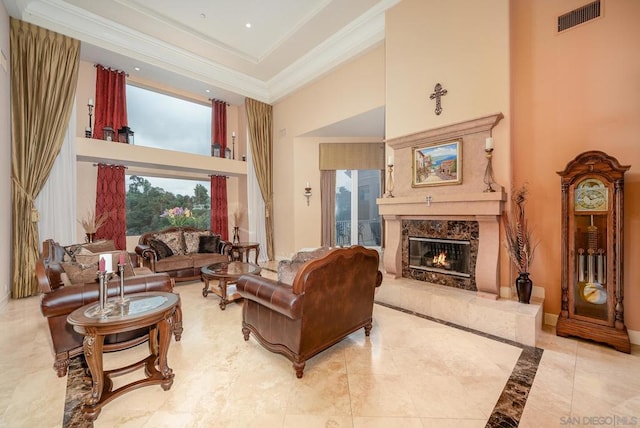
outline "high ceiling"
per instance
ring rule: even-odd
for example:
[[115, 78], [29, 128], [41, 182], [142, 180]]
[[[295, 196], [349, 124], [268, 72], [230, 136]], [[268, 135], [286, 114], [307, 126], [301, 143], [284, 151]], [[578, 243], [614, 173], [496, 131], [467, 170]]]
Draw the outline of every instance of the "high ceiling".
[[82, 42], [82, 59], [126, 71], [131, 76], [164, 84], [199, 96], [222, 99], [233, 104], [241, 104], [247, 96], [270, 104], [325, 74], [341, 64], [381, 43], [384, 38], [384, 12], [401, 0], [84, 0], [3, 0], [11, 16], [78, 39]]

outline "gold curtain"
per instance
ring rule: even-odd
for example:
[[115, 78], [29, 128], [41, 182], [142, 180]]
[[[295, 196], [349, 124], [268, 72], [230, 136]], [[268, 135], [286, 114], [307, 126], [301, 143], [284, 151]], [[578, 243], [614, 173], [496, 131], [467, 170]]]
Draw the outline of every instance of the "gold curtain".
[[385, 170], [384, 158], [385, 150], [384, 143], [321, 143], [319, 146], [319, 166], [320, 170]]
[[321, 192], [320, 196], [321, 200], [321, 246], [335, 246], [335, 220], [336, 170], [321, 170], [321, 186], [320, 184]]
[[10, 27], [11, 64], [12, 152], [12, 227], [13, 273], [12, 298], [20, 298], [35, 295], [39, 292], [34, 272], [39, 248], [39, 242], [34, 203], [48, 176], [61, 147], [70, 117], [77, 84], [80, 46], [79, 41], [22, 21], [11, 18]]
[[273, 192], [272, 171], [273, 165], [272, 118], [272, 106], [246, 97], [245, 103], [247, 114], [253, 161], [257, 179], [265, 205], [265, 222], [267, 246], [267, 253], [269, 260], [274, 260], [274, 242], [273, 211]]

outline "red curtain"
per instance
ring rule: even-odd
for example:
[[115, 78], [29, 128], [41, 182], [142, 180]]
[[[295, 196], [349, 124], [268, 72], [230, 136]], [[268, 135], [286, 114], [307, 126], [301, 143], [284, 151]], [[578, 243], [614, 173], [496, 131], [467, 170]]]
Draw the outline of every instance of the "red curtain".
[[127, 118], [126, 101], [126, 76], [125, 72], [108, 69], [100, 65], [96, 65], [95, 118], [93, 129], [93, 138], [98, 139], [103, 139], [103, 128], [109, 126], [113, 128], [116, 134], [115, 142], [117, 140], [117, 130], [128, 124]]
[[110, 239], [114, 241], [116, 249], [122, 250], [126, 250], [126, 205], [125, 182], [125, 167], [120, 165], [114, 165], [98, 164], [95, 213], [97, 219], [103, 212], [109, 212], [109, 217], [105, 223], [96, 233], [96, 239]]
[[[211, 176], [211, 215], [210, 226], [211, 230], [221, 235], [221, 239], [228, 240], [228, 214], [227, 191], [227, 180], [225, 176], [217, 176]], [[226, 109], [227, 105], [225, 101], [212, 100], [212, 145], [217, 142], [221, 145], [220, 156], [224, 158], [225, 150], [227, 146], [226, 140], [227, 130]]]

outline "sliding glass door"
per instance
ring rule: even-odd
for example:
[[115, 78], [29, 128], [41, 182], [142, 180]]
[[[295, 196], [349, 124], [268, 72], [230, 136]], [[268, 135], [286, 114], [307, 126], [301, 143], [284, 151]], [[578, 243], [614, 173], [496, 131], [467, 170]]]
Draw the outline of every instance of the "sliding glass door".
[[361, 245], [369, 247], [379, 247], [381, 243], [381, 222], [376, 201], [381, 195], [381, 181], [380, 170], [336, 170], [336, 210], [335, 215], [336, 221], [335, 228], [336, 245], [340, 246]]

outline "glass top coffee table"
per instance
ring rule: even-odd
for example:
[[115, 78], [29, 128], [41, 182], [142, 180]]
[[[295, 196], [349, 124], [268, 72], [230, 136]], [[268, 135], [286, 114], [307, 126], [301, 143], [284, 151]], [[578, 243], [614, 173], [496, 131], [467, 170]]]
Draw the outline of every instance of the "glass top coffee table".
[[[237, 261], [214, 264], [201, 268], [201, 275], [205, 285], [202, 291], [203, 296], [207, 297], [210, 291], [218, 295], [221, 299], [219, 305], [221, 310], [225, 309], [228, 303], [241, 297], [236, 291], [234, 282], [241, 276], [247, 274], [259, 275], [262, 269], [256, 264], [248, 263]], [[209, 289], [209, 280], [218, 280], [218, 287]]]

